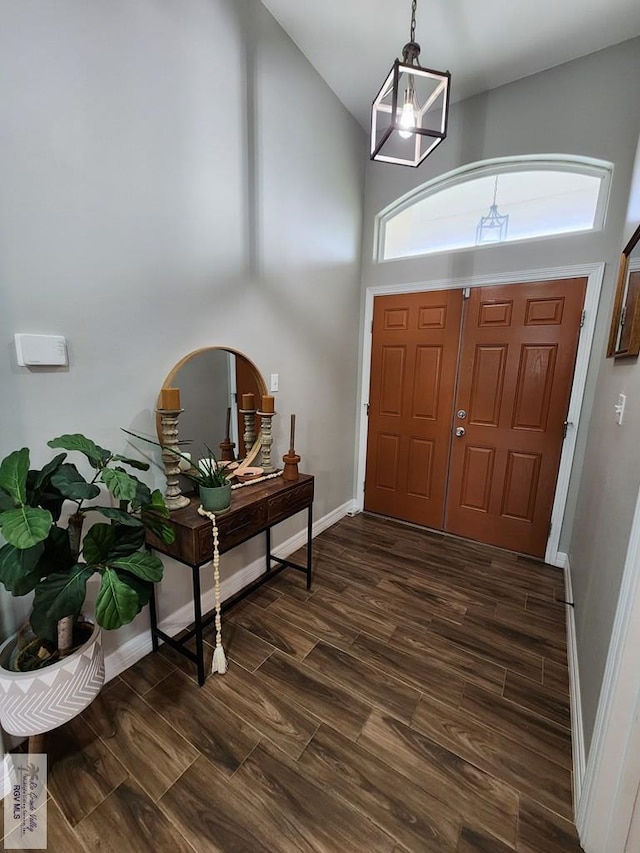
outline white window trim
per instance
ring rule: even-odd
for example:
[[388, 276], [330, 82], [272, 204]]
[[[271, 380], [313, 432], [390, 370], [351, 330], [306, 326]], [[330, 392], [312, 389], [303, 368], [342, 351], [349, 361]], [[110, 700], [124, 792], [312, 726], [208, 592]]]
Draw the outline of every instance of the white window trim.
[[377, 214], [374, 225], [374, 262], [384, 264], [451, 252], [458, 252], [483, 250], [505, 244], [491, 244], [484, 246], [472, 245], [384, 259], [385, 228], [389, 220], [423, 199], [457, 185], [482, 177], [524, 171], [551, 170], [571, 172], [601, 178], [601, 186], [592, 228], [509, 241], [508, 245], [572, 236], [583, 233], [591, 233], [602, 230], [605, 223], [614, 166], [609, 162], [593, 158], [555, 154], [540, 154], [518, 157], [496, 158], [465, 165], [425, 183], [397, 199]]

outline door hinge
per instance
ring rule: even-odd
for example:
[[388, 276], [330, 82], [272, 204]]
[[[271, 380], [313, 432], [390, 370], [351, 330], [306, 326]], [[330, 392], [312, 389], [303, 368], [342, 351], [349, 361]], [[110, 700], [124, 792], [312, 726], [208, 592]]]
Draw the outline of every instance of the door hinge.
[[470, 298], [471, 287], [465, 287], [463, 291], [463, 298], [466, 299]]
[[550, 520], [549, 527], [549, 535], [551, 534], [552, 528], [553, 525], [551, 521]]
[[584, 309], [581, 314], [580, 325], [580, 327], [581, 329], [584, 325], [586, 318], [586, 312]]
[[624, 326], [625, 324], [627, 309], [627, 305], [623, 306], [621, 310], [620, 319], [619, 323], [620, 327]]
[[563, 424], [563, 439], [565, 439], [567, 435], [568, 429], [569, 426], [573, 426], [573, 422], [569, 421], [570, 420], [565, 420]]
[[370, 332], [372, 335], [374, 327], [374, 322], [372, 319], [370, 327]]
[[368, 418], [370, 410], [370, 405], [368, 402], [365, 404], [366, 408], [366, 414]]

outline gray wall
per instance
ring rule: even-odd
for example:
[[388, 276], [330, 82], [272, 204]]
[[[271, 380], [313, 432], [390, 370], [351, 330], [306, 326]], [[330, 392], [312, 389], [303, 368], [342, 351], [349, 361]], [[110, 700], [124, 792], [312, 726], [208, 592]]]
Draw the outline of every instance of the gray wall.
[[[0, 7], [0, 32], [2, 127], [0, 131], [0, 334], [3, 356], [0, 360], [0, 456], [23, 444], [33, 448], [35, 462], [48, 458], [45, 441], [59, 433], [80, 431], [118, 452], [127, 449], [121, 427], [154, 434], [153, 408], [162, 380], [180, 357], [201, 346], [223, 345], [245, 352], [263, 372], [281, 375], [274, 429], [274, 456], [287, 451], [289, 412], [297, 413], [297, 445], [303, 468], [317, 474], [316, 519], [352, 498], [357, 342], [352, 332], [358, 323], [364, 134], [263, 6], [254, 0], [183, 0], [179, 3], [133, 0], [102, 2], [23, 0]], [[16, 366], [12, 334], [19, 332], [66, 334], [70, 352], [69, 370], [30, 370]], [[188, 601], [185, 571], [170, 564], [163, 587], [163, 614]], [[257, 544], [222, 560], [224, 577], [257, 556]], [[146, 627], [148, 616], [142, 613], [135, 624], [107, 636], [110, 649]], [[303, 517], [279, 529], [280, 540], [299, 530]], [[164, 485], [162, 472], [154, 470], [156, 485]]]
[[[453, 279], [514, 271], [604, 261], [606, 269], [565, 518], [559, 548], [569, 554], [574, 583], [582, 698], [586, 735], [589, 742], [607, 652], [640, 473], [637, 437], [640, 424], [640, 367], [613, 363], [604, 357], [619, 255], [622, 246], [630, 184], [640, 129], [640, 104], [635, 91], [640, 72], [640, 40], [635, 39], [454, 105], [447, 140], [416, 170], [378, 163], [370, 164], [366, 176], [363, 286]], [[613, 162], [614, 169], [608, 215], [601, 233], [556, 238], [376, 264], [373, 260], [373, 225], [376, 214], [410, 189], [464, 164], [494, 157], [550, 153], [590, 156]], [[624, 427], [615, 427], [613, 405], [619, 392], [629, 393]]]
[[[591, 741], [600, 692], [618, 599], [634, 511], [640, 486], [640, 453], [637, 448], [640, 425], [640, 376], [637, 358], [615, 360], [611, 358], [601, 360], [569, 555], [573, 580], [577, 639], [580, 661], [583, 718], [587, 747]], [[623, 245], [640, 223], [640, 147], [639, 143], [624, 233]], [[617, 425], [614, 416], [614, 407], [620, 393], [627, 395], [623, 425]]]

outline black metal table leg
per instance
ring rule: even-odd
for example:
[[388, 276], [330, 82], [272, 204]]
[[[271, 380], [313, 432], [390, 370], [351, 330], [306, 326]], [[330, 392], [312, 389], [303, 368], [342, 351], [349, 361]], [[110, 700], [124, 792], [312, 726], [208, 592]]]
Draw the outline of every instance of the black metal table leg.
[[312, 504], [310, 504], [308, 508], [307, 540], [307, 567], [306, 586], [307, 590], [311, 590], [312, 550]]
[[204, 662], [204, 655], [202, 625], [201, 599], [200, 580], [200, 568], [192, 566], [193, 584], [194, 607], [196, 650], [197, 662], [198, 682], [201, 687], [205, 681]]
[[156, 593], [155, 584], [153, 584], [150, 596], [149, 603], [150, 620], [152, 641], [152, 649], [154, 652], [158, 650], [159, 644], [157, 633], [157, 616]]
[[271, 568], [271, 528], [267, 528], [265, 532], [266, 534], [266, 572], [270, 572]]

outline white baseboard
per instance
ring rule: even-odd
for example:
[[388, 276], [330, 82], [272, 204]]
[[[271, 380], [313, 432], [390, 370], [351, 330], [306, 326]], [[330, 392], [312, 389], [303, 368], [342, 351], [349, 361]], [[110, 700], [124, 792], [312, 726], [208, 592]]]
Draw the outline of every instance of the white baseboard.
[[555, 558], [551, 564], [559, 568], [565, 569], [568, 561], [568, 554], [558, 551], [556, 554]]
[[[134, 664], [153, 649], [149, 632], [144, 631], [105, 656], [105, 680], [110, 680]], [[252, 562], [221, 582], [221, 601], [226, 600], [262, 575], [265, 570], [265, 561], [262, 557]], [[159, 628], [171, 637], [178, 634], [193, 622], [193, 604], [188, 602], [159, 623]], [[313, 538], [354, 510], [355, 502], [352, 499], [313, 523], [312, 530]], [[272, 550], [276, 557], [285, 558], [307, 543], [306, 527]], [[213, 588], [202, 595], [202, 612], [206, 613], [214, 609], [215, 604]]]
[[[569, 672], [572, 747], [573, 765], [573, 790], [574, 814], [577, 814], [586, 768], [586, 760], [579, 672], [576, 637], [575, 616], [574, 606], [566, 605], [567, 615], [567, 648]], [[570, 564], [568, 555], [565, 555], [564, 569], [565, 589], [565, 601], [573, 603], [573, 597]]]

